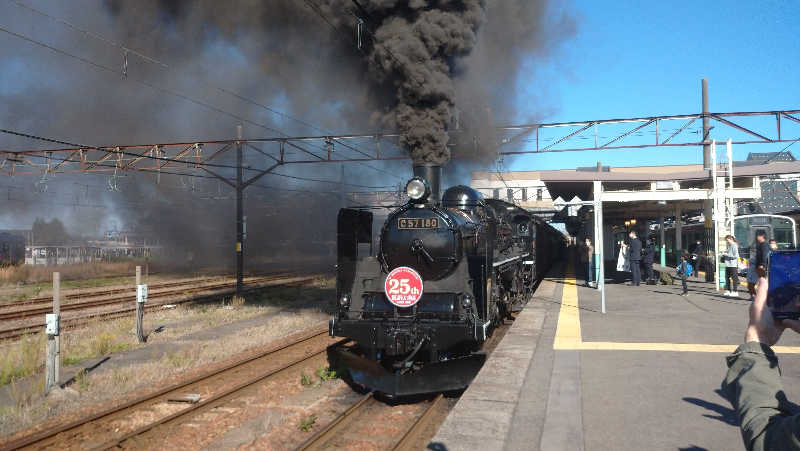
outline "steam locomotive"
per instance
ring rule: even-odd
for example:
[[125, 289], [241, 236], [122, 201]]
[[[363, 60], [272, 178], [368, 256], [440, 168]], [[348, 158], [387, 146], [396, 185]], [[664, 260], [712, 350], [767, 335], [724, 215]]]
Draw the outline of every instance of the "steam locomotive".
[[564, 236], [535, 215], [510, 203], [495, 199], [485, 199], [475, 190], [466, 186], [452, 186], [440, 196], [441, 166], [415, 166], [413, 178], [405, 185], [409, 202], [390, 213], [381, 230], [378, 253], [359, 256], [372, 244], [372, 213], [363, 210], [343, 209], [339, 211], [337, 238], [337, 310], [329, 324], [330, 336], [349, 338], [358, 345], [355, 349], [336, 349], [330, 359], [347, 367], [353, 382], [391, 396], [395, 396], [459, 390], [468, 386], [485, 360], [481, 347], [503, 320], [522, 308], [531, 297], [536, 282], [563, 252]]

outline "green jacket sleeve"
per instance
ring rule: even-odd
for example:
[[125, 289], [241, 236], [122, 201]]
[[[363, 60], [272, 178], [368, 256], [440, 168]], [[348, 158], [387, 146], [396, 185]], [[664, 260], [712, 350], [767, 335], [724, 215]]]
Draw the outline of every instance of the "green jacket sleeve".
[[756, 342], [750, 342], [742, 345], [732, 354], [727, 357], [728, 372], [723, 385], [724, 390], [740, 419], [742, 436], [747, 450], [800, 450], [800, 414], [792, 415], [785, 395], [782, 389], [778, 359], [769, 346]]

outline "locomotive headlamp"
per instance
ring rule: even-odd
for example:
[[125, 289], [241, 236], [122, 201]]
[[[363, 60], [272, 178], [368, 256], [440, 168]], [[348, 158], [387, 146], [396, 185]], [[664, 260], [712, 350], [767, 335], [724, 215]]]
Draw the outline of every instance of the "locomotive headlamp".
[[349, 308], [351, 301], [351, 299], [350, 294], [345, 293], [340, 299], [340, 306], [344, 308]]
[[419, 177], [414, 177], [407, 182], [406, 188], [406, 192], [409, 198], [414, 201], [423, 200], [429, 196], [431, 191], [429, 186], [425, 180]]
[[468, 294], [465, 294], [462, 299], [461, 303], [463, 308], [468, 309], [472, 304], [472, 300], [473, 302], [472, 296]]

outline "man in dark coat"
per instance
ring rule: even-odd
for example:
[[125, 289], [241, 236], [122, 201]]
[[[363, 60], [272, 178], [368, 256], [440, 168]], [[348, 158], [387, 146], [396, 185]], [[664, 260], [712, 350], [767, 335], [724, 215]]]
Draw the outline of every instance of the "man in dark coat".
[[699, 276], [698, 272], [702, 262], [705, 257], [705, 248], [701, 240], [697, 239], [693, 252], [696, 257], [692, 260], [694, 260], [693, 265], [693, 277], [698, 277]]
[[629, 233], [630, 238], [629, 253], [630, 267], [632, 275], [632, 281], [631, 285], [636, 286], [640, 285], [641, 278], [642, 242], [637, 238], [637, 234], [634, 230]]
[[757, 277], [766, 277], [766, 273], [769, 267], [770, 247], [766, 239], [766, 232], [760, 229], [756, 231], [756, 252], [754, 261]]
[[646, 242], [646, 246], [644, 252], [643, 258], [643, 262], [645, 266], [645, 270], [646, 280], [651, 280], [655, 277], [653, 275], [653, 271], [654, 255], [655, 251], [652, 239], [648, 239]]
[[755, 253], [753, 258], [750, 263], [755, 278], [748, 277], [748, 291], [750, 294], [750, 299], [753, 300], [756, 292], [755, 287], [756, 285], [755, 280], [762, 277], [766, 278], [767, 271], [769, 266], [770, 248], [767, 239], [765, 230], [761, 229], [756, 230]]

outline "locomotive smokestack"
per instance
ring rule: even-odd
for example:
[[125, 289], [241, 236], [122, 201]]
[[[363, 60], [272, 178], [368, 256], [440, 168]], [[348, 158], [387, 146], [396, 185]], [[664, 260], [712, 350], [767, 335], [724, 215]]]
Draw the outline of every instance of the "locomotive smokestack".
[[431, 190], [431, 194], [429, 198], [433, 203], [439, 203], [441, 199], [441, 183], [442, 167], [438, 165], [428, 164], [423, 165], [415, 165], [413, 168], [414, 175], [423, 178], [430, 186]]

